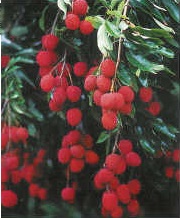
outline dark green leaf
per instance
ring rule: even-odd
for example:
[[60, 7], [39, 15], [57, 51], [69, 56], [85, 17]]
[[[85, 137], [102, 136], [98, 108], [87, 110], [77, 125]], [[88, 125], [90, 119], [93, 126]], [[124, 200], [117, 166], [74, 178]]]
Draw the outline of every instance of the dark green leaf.
[[117, 4], [118, 2], [119, 4], [119, 0], [111, 0], [111, 8], [113, 9]]
[[111, 22], [107, 21], [105, 21], [105, 23], [106, 29], [109, 35], [115, 37], [115, 38], [119, 38], [121, 34], [120, 30]]
[[133, 53], [134, 52], [126, 52], [126, 57], [131, 64], [136, 67], [143, 71], [149, 72], [152, 73], [158, 73], [156, 72], [161, 71], [165, 69], [164, 65], [162, 65], [152, 62], [148, 60], [142, 55]]
[[151, 146], [150, 142], [143, 138], [141, 139], [139, 140], [141, 141], [139, 141], [143, 149], [152, 154], [156, 153], [155, 152], [154, 148]]
[[169, 13], [176, 22], [179, 22], [180, 18], [179, 10], [178, 5], [177, 6], [173, 0], [162, 0], [162, 2], [168, 11]]
[[18, 50], [22, 50], [23, 49], [22, 46], [18, 45], [18, 44], [13, 42], [7, 38], [3, 35], [1, 38], [1, 46], [3, 47], [4, 46], [10, 48], [8, 47]]
[[131, 73], [129, 68], [122, 63], [121, 63], [119, 68], [118, 73], [117, 75], [120, 81], [125, 85], [127, 85], [133, 87], [134, 90], [137, 90], [138, 86], [137, 88], [137, 83], [136, 79], [132, 73]]
[[168, 26], [163, 24], [163, 23], [158, 20], [154, 18], [153, 18], [157, 25], [163, 29], [168, 32], [170, 32], [174, 34], [175, 34], [175, 32], [172, 28]]
[[156, 28], [149, 29], [147, 28], [143, 28], [139, 26], [137, 26], [131, 29], [137, 31], [143, 35], [155, 38], [173, 38], [171, 34], [165, 30]]
[[44, 9], [43, 8], [42, 14], [39, 20], [39, 26], [42, 31], [45, 31], [45, 15], [47, 10], [49, 6], [48, 4]]
[[35, 137], [37, 132], [37, 130], [34, 124], [33, 123], [29, 123], [28, 126], [28, 131], [30, 136]]
[[26, 26], [16, 26], [12, 28], [11, 31], [11, 35], [16, 36], [14, 37], [18, 37], [28, 34], [28, 27]]
[[164, 123], [162, 119], [158, 118], [153, 122], [152, 126], [153, 124], [153, 129], [157, 132], [159, 132], [165, 135], [174, 140], [176, 139], [176, 135], [174, 134], [177, 132], [173, 132], [174, 130], [174, 129]]
[[23, 71], [19, 70], [17, 71], [16, 72], [15, 70], [14, 75], [25, 81], [30, 85], [35, 88], [35, 86], [33, 82], [29, 79]]
[[110, 136], [110, 135], [107, 131], [103, 131], [103, 133], [102, 131], [98, 138], [96, 143], [99, 143], [97, 144], [105, 142]]
[[110, 5], [109, 4], [106, 0], [99, 0], [99, 2], [101, 2], [105, 7], [109, 8]]
[[21, 55], [30, 56], [34, 56], [35, 55], [37, 51], [36, 50], [32, 48], [27, 48], [29, 49], [21, 49], [23, 50], [18, 52], [17, 51], [16, 56]]

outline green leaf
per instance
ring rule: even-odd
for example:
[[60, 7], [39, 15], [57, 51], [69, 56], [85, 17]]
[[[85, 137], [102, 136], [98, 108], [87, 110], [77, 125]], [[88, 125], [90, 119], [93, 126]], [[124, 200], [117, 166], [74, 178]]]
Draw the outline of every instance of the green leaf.
[[113, 46], [112, 42], [108, 36], [106, 30], [105, 24], [102, 24], [99, 28], [97, 34], [97, 41], [98, 47], [101, 52], [104, 56], [107, 56], [108, 55], [108, 51], [109, 51], [113, 50]]
[[103, 18], [99, 16], [88, 16], [84, 19], [86, 20], [90, 22], [91, 22], [91, 23], [95, 29], [98, 29], [102, 24], [103, 23], [105, 22], [104, 18]]
[[12, 35], [16, 37], [18, 37], [28, 34], [28, 27], [26, 26], [16, 26], [12, 28], [10, 32], [11, 34]]
[[125, 0], [123, 0], [119, 3], [118, 8], [118, 10], [120, 14], [119, 20], [121, 18], [125, 4]]
[[165, 25], [159, 21], [157, 19], [153, 18], [154, 20], [157, 24], [159, 26], [163, 29], [167, 31], [167, 32], [171, 32], [171, 33], [175, 34], [175, 32], [172, 28]]
[[11, 105], [12, 109], [17, 113], [20, 114], [25, 114], [24, 108], [20, 107], [16, 102], [12, 102]]
[[118, 73], [117, 75], [119, 80], [125, 85], [127, 85], [133, 87], [134, 90], [137, 90], [138, 89], [137, 82], [135, 76], [131, 73], [129, 68], [125, 65], [122, 63], [121, 62], [119, 69], [118, 68]]
[[44, 116], [43, 115], [36, 107], [35, 103], [30, 99], [28, 102], [28, 109], [29, 113], [33, 115], [38, 121], [43, 121], [44, 120]]
[[120, 31], [112, 22], [106, 21], [105, 22], [106, 29], [109, 35], [115, 37], [115, 38], [119, 38], [121, 36], [121, 32]]
[[47, 213], [49, 215], [55, 215], [59, 213], [60, 211], [60, 209], [56, 206], [52, 204], [42, 204], [41, 207], [41, 209]]
[[166, 8], [173, 19], [177, 22], [179, 22], [180, 18], [179, 10], [178, 5], [177, 6], [173, 0], [162, 0], [162, 2]]
[[100, 2], [107, 8], [109, 8], [110, 5], [109, 4], [106, 0], [99, 0], [99, 2]]
[[43, 8], [42, 14], [39, 20], [39, 26], [42, 31], [45, 31], [45, 15], [49, 6], [48, 4], [44, 9]]
[[102, 131], [98, 138], [96, 142], [98, 144], [105, 142], [110, 136], [110, 135], [107, 131], [103, 131], [103, 133]]
[[16, 43], [15, 43], [8, 39], [3, 35], [2, 34], [1, 41], [1, 46], [4, 47], [12, 48], [18, 50], [22, 50], [23, 49], [22, 46], [21, 46]]
[[166, 125], [163, 121], [162, 119], [158, 118], [153, 122], [153, 124], [152, 125], [154, 130], [157, 132], [159, 132], [165, 135], [173, 140], [176, 140], [176, 135], [174, 135], [178, 132], [173, 130], [176, 130], [169, 125]]
[[134, 52], [126, 52], [126, 57], [131, 64], [136, 67], [143, 71], [149, 72], [152, 73], [158, 73], [156, 72], [161, 71], [165, 69], [164, 65], [162, 65], [152, 62], [148, 60], [142, 55], [133, 53]]
[[17, 71], [16, 72], [15, 70], [14, 75], [25, 81], [30, 85], [35, 88], [35, 86], [33, 82], [29, 79], [23, 71], [19, 70]]
[[136, 8], [138, 8], [142, 11], [149, 15], [149, 16], [154, 17], [155, 15], [155, 17], [163, 22], [164, 22], [165, 18], [165, 16], [162, 12], [161, 14], [161, 10], [158, 9], [160, 8], [155, 7], [154, 4], [147, 0], [131, 0], [131, 5]]
[[20, 51], [15, 54], [17, 56], [22, 55], [29, 56], [27, 55], [31, 56], [34, 56], [36, 53], [38, 51], [32, 48], [27, 48], [29, 49], [22, 49], [22, 51]]
[[65, 19], [67, 12], [67, 6], [64, 1], [65, 0], [58, 0], [57, 3], [58, 6], [61, 11], [63, 11], [64, 14], [63, 19]]
[[37, 132], [37, 130], [34, 124], [33, 123], [29, 123], [28, 126], [28, 131], [30, 136], [35, 137]]
[[153, 148], [152, 147], [150, 143], [148, 143], [150, 142], [143, 138], [141, 139], [139, 140], [141, 141], [139, 141], [143, 149], [152, 154], [156, 153], [155, 152], [155, 149]]
[[111, 3], [110, 7], [111, 5], [111, 9], [113, 9], [117, 4], [118, 2], [119, 4], [119, 0], [112, 0]]
[[132, 42], [126, 41], [124, 42], [124, 46], [129, 49], [140, 53], [145, 55], [146, 54], [159, 54], [165, 56], [169, 58], [174, 58], [174, 52], [172, 50], [165, 47], [160, 46], [154, 43], [147, 40], [144, 40], [143, 43]]
[[163, 39], [169, 38], [173, 38], [171, 34], [165, 30], [156, 28], [148, 29], [150, 28], [143, 28], [139, 26], [135, 26], [137, 27], [133, 27], [132, 30], [138, 31], [140, 33], [146, 36], [152, 37], [155, 38], [165, 38]]
[[11, 59], [9, 63], [9, 68], [17, 63], [21, 62], [20, 63], [34, 64], [35, 61], [31, 59], [22, 57], [23, 56], [17, 56], [19, 57], [11, 58]]

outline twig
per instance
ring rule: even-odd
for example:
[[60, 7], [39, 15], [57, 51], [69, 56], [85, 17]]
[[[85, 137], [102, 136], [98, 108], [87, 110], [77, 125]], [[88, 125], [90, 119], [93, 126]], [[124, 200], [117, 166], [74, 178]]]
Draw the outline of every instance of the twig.
[[[117, 74], [118, 67], [120, 63], [121, 54], [122, 48], [123, 37], [121, 36], [119, 39], [118, 50], [118, 54], [116, 62], [115, 73], [113, 80], [112, 79], [111, 92], [115, 91], [114, 90], [114, 87]], [[129, 0], [127, 0], [125, 4], [123, 12], [123, 16], [126, 16], [129, 2]], [[121, 34], [122, 34], [124, 30], [121, 30]]]
[[55, 27], [57, 22], [58, 17], [60, 13], [59, 9], [54, 20], [51, 31], [51, 34], [54, 34]]
[[1, 116], [2, 116], [4, 112], [9, 101], [9, 99], [6, 99], [3, 105], [1, 112]]
[[113, 148], [112, 153], [115, 153], [116, 149], [118, 145], [118, 142], [121, 131], [121, 129], [119, 129], [117, 133], [115, 138], [115, 142]]

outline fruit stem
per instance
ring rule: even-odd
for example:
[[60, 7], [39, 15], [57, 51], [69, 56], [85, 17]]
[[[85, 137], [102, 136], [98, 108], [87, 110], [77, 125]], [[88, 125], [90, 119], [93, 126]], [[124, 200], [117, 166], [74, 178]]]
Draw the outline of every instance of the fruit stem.
[[[121, 58], [121, 54], [122, 48], [123, 37], [122, 36], [119, 38], [118, 49], [118, 53], [116, 63], [115, 70], [115, 74], [113, 79], [112, 80], [111, 90], [110, 88], [111, 92], [114, 91], [114, 87], [117, 75], [118, 66], [119, 66]], [[128, 7], [129, 3], [129, 0], [127, 0], [124, 6], [123, 15], [121, 16], [126, 17]], [[121, 34], [122, 34], [124, 30], [121, 30]]]
[[117, 148], [118, 148], [118, 142], [121, 130], [120, 128], [117, 133], [115, 138], [115, 142], [112, 150], [112, 153], [115, 153]]
[[55, 30], [56, 22], [57, 24], [58, 17], [60, 13], [60, 11], [59, 9], [54, 20], [51, 31], [51, 34], [54, 34]]
[[70, 186], [69, 181], [70, 183], [70, 172], [69, 167], [68, 165], [66, 172], [67, 181], [66, 182], [66, 187], [69, 187]]
[[[9, 93], [8, 90], [6, 94], [7, 94], [7, 101], [6, 99], [7, 103], [7, 112], [8, 126], [8, 143], [6, 148], [6, 152], [8, 152], [10, 148], [11, 144], [10, 139], [11, 141], [11, 128], [10, 130], [11, 122], [11, 115], [10, 102]], [[6, 77], [5, 82], [5, 87], [7, 91], [8, 84], [7, 85], [8, 82]]]
[[9, 100], [9, 99], [6, 99], [4, 102], [1, 112], [1, 114], [2, 116], [4, 112], [6, 109], [7, 104], [8, 106]]

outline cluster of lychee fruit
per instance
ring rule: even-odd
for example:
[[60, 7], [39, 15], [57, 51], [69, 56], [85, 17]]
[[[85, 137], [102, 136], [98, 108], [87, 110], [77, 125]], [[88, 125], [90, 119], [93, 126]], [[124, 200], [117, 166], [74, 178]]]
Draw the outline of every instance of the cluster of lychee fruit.
[[93, 73], [85, 78], [85, 82], [84, 85], [85, 90], [93, 92], [93, 100], [96, 105], [101, 107], [102, 109], [102, 116], [101, 120], [103, 127], [107, 130], [112, 130], [116, 128], [118, 124], [118, 113], [122, 113], [123, 114], [128, 115], [131, 113], [132, 109], [132, 103], [134, 99], [134, 92], [130, 86], [121, 86], [117, 89], [115, 85], [117, 78], [115, 78], [116, 64], [112, 59], [108, 58], [105, 59], [105, 60], [101, 62], [100, 67], [100, 74], [98, 75], [94, 75]]
[[[3, 153], [1, 157], [1, 186], [2, 192], [1, 191], [2, 202], [3, 207], [15, 207], [18, 203], [18, 196], [13, 190], [15, 186], [20, 184], [22, 180], [26, 181], [29, 186], [29, 195], [33, 197], [32, 192], [32, 188], [30, 188], [33, 183], [38, 180], [43, 176], [43, 167], [44, 159], [46, 152], [44, 149], [40, 149], [35, 157], [31, 157], [30, 153], [26, 151], [25, 152], [26, 148], [22, 147], [22, 143], [26, 143], [29, 135], [28, 130], [24, 127], [20, 127], [4, 125], [2, 129], [2, 151]], [[47, 189], [37, 184], [38, 188], [36, 191], [36, 197], [42, 200], [45, 200], [47, 195]], [[7, 147], [8, 149], [5, 153], [4, 150], [8, 143], [12, 143]], [[12, 190], [9, 189], [11, 186]]]
[[148, 105], [145, 109], [151, 114], [154, 116], [156, 116], [160, 113], [161, 109], [161, 106], [159, 102], [157, 101], [153, 101], [153, 89], [150, 87], [141, 87], [139, 91], [139, 97], [141, 101], [148, 104]]
[[[73, 0], [72, 3], [71, 11], [68, 12], [66, 17], [65, 20], [65, 24], [68, 30], [74, 30], [72, 31], [79, 29], [81, 34], [85, 35], [88, 35], [92, 33], [94, 29], [91, 23], [91, 22], [88, 21], [84, 19], [84, 16], [87, 14], [88, 10], [88, 4], [86, 0]], [[82, 17], [82, 21], [81, 19]]]
[[[94, 151], [92, 149], [94, 144], [93, 139], [89, 134], [83, 134], [78, 130], [70, 130], [62, 139], [61, 147], [58, 151], [58, 161], [62, 164], [66, 166], [67, 168], [68, 173], [81, 173], [85, 166], [85, 164], [94, 165], [98, 163], [99, 162], [99, 158], [98, 154]], [[68, 183], [68, 187], [62, 189], [61, 194], [62, 199], [70, 203], [74, 203], [75, 193], [75, 188], [71, 187], [70, 188]], [[71, 193], [73, 192], [74, 194]]]
[[173, 178], [178, 182], [180, 182], [180, 170], [179, 166], [180, 160], [180, 149], [178, 148], [177, 148], [172, 151], [170, 151], [166, 152], [166, 156], [165, 157], [167, 162], [167, 166], [165, 168], [165, 176], [170, 179], [174, 179]]
[[27, 129], [25, 127], [21, 127], [13, 126], [4, 125], [1, 131], [1, 149], [4, 150], [5, 150], [9, 142], [10, 143], [21, 143], [19, 142], [26, 144], [29, 134]]
[[140, 207], [136, 197], [140, 192], [141, 188], [141, 184], [138, 179], [131, 179], [126, 185], [125, 183], [121, 184], [118, 176], [122, 175], [127, 169], [127, 167], [137, 167], [141, 165], [141, 158], [137, 153], [133, 151], [133, 145], [131, 141], [127, 139], [121, 139], [118, 143], [117, 147], [120, 154], [116, 153], [112, 153], [107, 155], [104, 163], [104, 167], [97, 172], [94, 178], [94, 185], [96, 189], [101, 190], [105, 189], [102, 196], [102, 213], [103, 217], [108, 217], [110, 216], [114, 218], [119, 218], [123, 216], [123, 208], [127, 205], [127, 210], [131, 216], [137, 216], [140, 211]]

